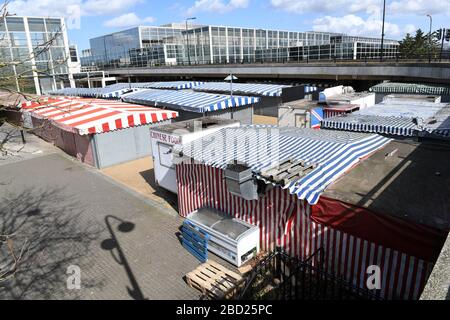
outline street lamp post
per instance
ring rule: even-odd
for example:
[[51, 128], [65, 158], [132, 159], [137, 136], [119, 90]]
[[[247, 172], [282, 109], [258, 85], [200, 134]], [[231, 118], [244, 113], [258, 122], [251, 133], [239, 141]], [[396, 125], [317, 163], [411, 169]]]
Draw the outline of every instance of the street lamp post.
[[188, 62], [189, 66], [191, 63], [190, 58], [189, 41], [188, 25], [188, 21], [190, 20], [194, 20], [197, 18], [195, 17], [189, 17], [191, 18], [187, 18], [185, 22], [186, 22], [186, 35], [187, 41], [186, 39], [187, 45]]
[[[232, 83], [233, 85], [233, 80], [237, 80], [239, 78], [235, 77], [231, 72], [224, 80], [225, 81], [230, 81], [230, 95], [231, 103], [233, 103], [233, 90]], [[231, 108], [231, 119], [233, 119], [234, 118], [233, 113], [233, 108]]]
[[[130, 72], [130, 66], [128, 66], [127, 69], [127, 73], [128, 79], [129, 89], [131, 89], [131, 85]], [[125, 46], [121, 44], [117, 45], [122, 48], [124, 53], [124, 59], [126, 62], [127, 52]]]
[[384, 38], [385, 20], [385, 14], [386, 0], [383, 0], [383, 7], [382, 24], [382, 29], [381, 40], [380, 57], [380, 61], [383, 61], [384, 45]]
[[431, 40], [432, 24], [432, 16], [429, 14], [427, 14], [427, 17], [429, 17], [430, 21], [429, 34], [428, 41], [429, 39], [428, 43], [429, 41], [428, 50], [428, 59], [430, 64], [431, 60]]

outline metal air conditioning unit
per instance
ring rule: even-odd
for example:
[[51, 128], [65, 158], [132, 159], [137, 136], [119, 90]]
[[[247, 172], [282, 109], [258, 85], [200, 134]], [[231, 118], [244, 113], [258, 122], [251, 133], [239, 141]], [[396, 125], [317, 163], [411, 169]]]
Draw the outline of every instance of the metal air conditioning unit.
[[258, 185], [256, 179], [253, 175], [252, 169], [242, 163], [234, 162], [233, 164], [228, 164], [224, 172], [224, 175], [228, 191], [233, 194], [243, 198], [247, 200], [254, 200], [258, 199]]

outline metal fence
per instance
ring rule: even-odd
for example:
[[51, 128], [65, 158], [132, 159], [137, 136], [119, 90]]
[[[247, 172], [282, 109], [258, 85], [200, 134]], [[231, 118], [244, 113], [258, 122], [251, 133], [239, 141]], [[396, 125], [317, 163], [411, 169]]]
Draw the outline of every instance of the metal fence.
[[[232, 60], [218, 59], [213, 60], [209, 59], [192, 58], [190, 62], [182, 60], [175, 62], [164, 62], [164, 59], [141, 59], [136, 61], [127, 59], [119, 59], [110, 61], [107, 63], [98, 60], [88, 68], [92, 69], [105, 70], [129, 68], [133, 69], [146, 68], [169, 67], [192, 66], [199, 66], [244, 65], [277, 64], [297, 64], [320, 63], [332, 63], [336, 64], [343, 63], [421, 63], [450, 63], [450, 51], [446, 50], [441, 53], [435, 52], [429, 55], [427, 53], [421, 54], [409, 54], [405, 55], [400, 53], [390, 54], [381, 58], [379, 54], [371, 54], [345, 55], [315, 54], [287, 55], [281, 52], [277, 52], [269, 55], [260, 55], [243, 59], [232, 58]], [[87, 67], [83, 66], [84, 70]]]
[[324, 260], [324, 253], [323, 248], [320, 248], [307, 259], [302, 261], [296, 258], [291, 257], [279, 249], [272, 253], [258, 264], [246, 278], [240, 292], [236, 297], [237, 299], [260, 300], [382, 300], [378, 293], [354, 286], [351, 282], [329, 273], [323, 268]]

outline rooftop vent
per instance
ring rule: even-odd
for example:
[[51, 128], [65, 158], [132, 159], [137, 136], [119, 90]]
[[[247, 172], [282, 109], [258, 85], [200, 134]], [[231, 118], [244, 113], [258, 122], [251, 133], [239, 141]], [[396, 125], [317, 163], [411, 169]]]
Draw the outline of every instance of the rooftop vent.
[[235, 162], [228, 164], [224, 172], [227, 188], [229, 192], [235, 195], [243, 198], [247, 200], [254, 200], [258, 199], [258, 187], [256, 179], [253, 175], [252, 169], [245, 164], [237, 161], [233, 161]]

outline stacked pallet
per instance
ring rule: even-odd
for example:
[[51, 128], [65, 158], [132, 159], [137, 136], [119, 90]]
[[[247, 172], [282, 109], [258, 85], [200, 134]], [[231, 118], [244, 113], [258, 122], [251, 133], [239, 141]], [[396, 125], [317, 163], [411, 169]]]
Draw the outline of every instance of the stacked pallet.
[[189, 286], [190, 286], [201, 291], [204, 296], [210, 299], [232, 299], [244, 283], [242, 276], [236, 273], [213, 261], [209, 261], [200, 265], [195, 269], [186, 275], [186, 280]]
[[201, 262], [206, 262], [208, 259], [208, 247], [209, 235], [204, 231], [200, 229], [187, 220], [186, 219], [183, 223], [181, 231], [182, 239], [182, 245]]
[[282, 186], [288, 185], [293, 182], [297, 181], [304, 176], [317, 167], [317, 164], [307, 164], [305, 161], [289, 159], [269, 168], [265, 169], [261, 171], [260, 176], [270, 182], [278, 184]]

